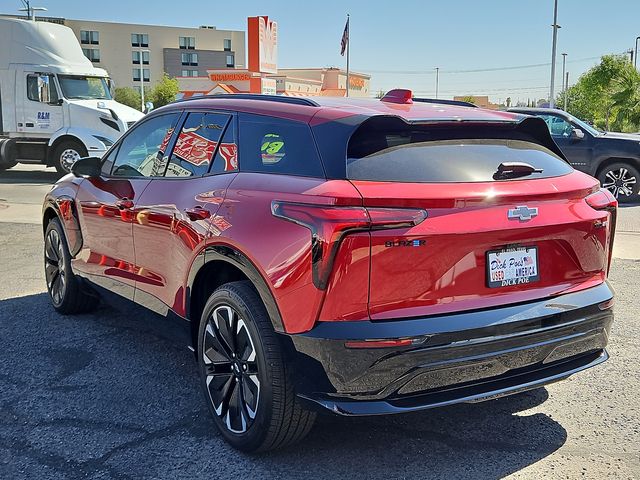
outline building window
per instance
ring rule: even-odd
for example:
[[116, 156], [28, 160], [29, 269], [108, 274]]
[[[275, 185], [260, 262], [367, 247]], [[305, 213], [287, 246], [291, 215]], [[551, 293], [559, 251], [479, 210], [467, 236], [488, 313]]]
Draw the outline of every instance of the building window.
[[142, 57], [142, 62], [145, 66], [149, 64], [149, 56], [150, 52], [148, 51], [132, 51], [132, 63], [135, 64], [140, 64]]
[[226, 55], [226, 66], [229, 67], [234, 67], [235, 65], [234, 59], [234, 55], [230, 54], [232, 55], [227, 54], [229, 55]]
[[179, 48], [182, 49], [195, 49], [195, 37], [181, 37], [183, 36], [179, 37]]
[[[133, 81], [140, 82], [141, 78], [140, 77], [141, 70], [138, 68], [133, 68], [132, 71]], [[149, 82], [150, 80], [150, 70], [148, 69], [142, 69], [143, 81], [145, 82]]]
[[224, 51], [231, 51], [231, 39], [224, 39]]
[[80, 34], [81, 44], [87, 44], [98, 45], [99, 43], [99, 32], [97, 31], [89, 31], [81, 30]]
[[190, 69], [186, 70], [182, 70], [181, 75], [181, 76], [186, 77], [195, 77], [199, 76], [198, 74], [198, 70], [195, 70]]
[[89, 48], [82, 48], [82, 50], [85, 56], [92, 62], [96, 63], [100, 62], [100, 51], [99, 49]]
[[181, 62], [183, 66], [198, 66], [198, 54], [196, 53], [182, 53], [181, 56]]
[[148, 34], [133, 33], [135, 34], [131, 34], [131, 45], [135, 47], [148, 47], [149, 45], [149, 38]]

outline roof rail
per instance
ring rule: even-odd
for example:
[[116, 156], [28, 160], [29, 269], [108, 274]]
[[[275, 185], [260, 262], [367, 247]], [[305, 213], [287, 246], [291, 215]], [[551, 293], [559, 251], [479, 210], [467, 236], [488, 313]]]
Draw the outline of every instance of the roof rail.
[[201, 99], [233, 99], [250, 100], [267, 101], [315, 107], [320, 107], [320, 104], [308, 98], [302, 97], [290, 97], [278, 95], [252, 94], [246, 93], [240, 93], [236, 94], [218, 94], [194, 96], [177, 100], [179, 102]]
[[437, 104], [452, 105], [469, 107], [478, 108], [478, 106], [470, 102], [455, 100], [436, 99], [426, 98], [413, 98], [413, 102], [432, 103]]

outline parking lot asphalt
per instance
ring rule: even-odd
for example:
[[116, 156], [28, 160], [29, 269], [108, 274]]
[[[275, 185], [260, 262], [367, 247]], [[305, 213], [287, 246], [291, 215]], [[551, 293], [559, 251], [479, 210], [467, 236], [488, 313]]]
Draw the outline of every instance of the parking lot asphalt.
[[[637, 315], [640, 295], [640, 262], [616, 257], [610, 278], [617, 295], [609, 351], [612, 358], [605, 364], [543, 389], [483, 403], [460, 405], [411, 414], [368, 418], [321, 417], [305, 441], [286, 450], [262, 455], [243, 455], [228, 447], [215, 430], [199, 388], [193, 354], [160, 336], [150, 323], [105, 306], [90, 315], [58, 316], [47, 300], [42, 269], [42, 228], [37, 224], [41, 195], [56, 175], [22, 167], [0, 181], [0, 259], [0, 479], [219, 478], [320, 478], [379, 479], [412, 478], [486, 479], [501, 478], [640, 478], [640, 320]], [[6, 212], [22, 210], [21, 222], [14, 221]], [[620, 223], [636, 229], [634, 215]], [[633, 212], [638, 206], [620, 210]]]

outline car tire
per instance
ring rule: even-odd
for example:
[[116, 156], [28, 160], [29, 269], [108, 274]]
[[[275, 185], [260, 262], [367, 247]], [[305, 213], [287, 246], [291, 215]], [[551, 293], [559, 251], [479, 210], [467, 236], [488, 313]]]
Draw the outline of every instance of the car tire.
[[202, 387], [216, 425], [227, 442], [237, 449], [246, 452], [267, 451], [283, 447], [301, 440], [312, 428], [316, 414], [303, 408], [295, 393], [290, 368], [285, 359], [284, 349], [272, 326], [269, 316], [257, 292], [249, 281], [239, 281], [225, 284], [214, 291], [207, 301], [202, 314], [198, 338], [198, 361]]
[[70, 173], [71, 167], [78, 159], [86, 157], [88, 154], [86, 149], [82, 143], [76, 140], [64, 140], [57, 145], [53, 152], [52, 162], [58, 173], [63, 174]]
[[44, 254], [45, 277], [49, 296], [55, 310], [63, 314], [71, 314], [87, 312], [95, 308], [99, 302], [97, 297], [88, 293], [83, 289], [80, 280], [73, 274], [71, 266], [71, 258], [63, 228], [58, 218], [52, 218], [45, 229]]
[[599, 172], [598, 177], [602, 187], [608, 189], [617, 199], [621, 203], [634, 203], [640, 201], [640, 172], [637, 167], [625, 162], [617, 162], [606, 166]]

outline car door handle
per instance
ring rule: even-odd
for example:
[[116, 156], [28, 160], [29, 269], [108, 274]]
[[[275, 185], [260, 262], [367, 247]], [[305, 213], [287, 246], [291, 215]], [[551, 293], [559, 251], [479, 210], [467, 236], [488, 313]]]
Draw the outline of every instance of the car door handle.
[[134, 203], [131, 199], [127, 198], [121, 198], [120, 200], [116, 201], [116, 205], [118, 209], [123, 210], [128, 209], [132, 209], [134, 205]]
[[185, 213], [190, 219], [195, 221], [198, 220], [205, 220], [211, 216], [211, 212], [208, 210], [200, 206], [196, 206], [194, 207], [185, 209]]

